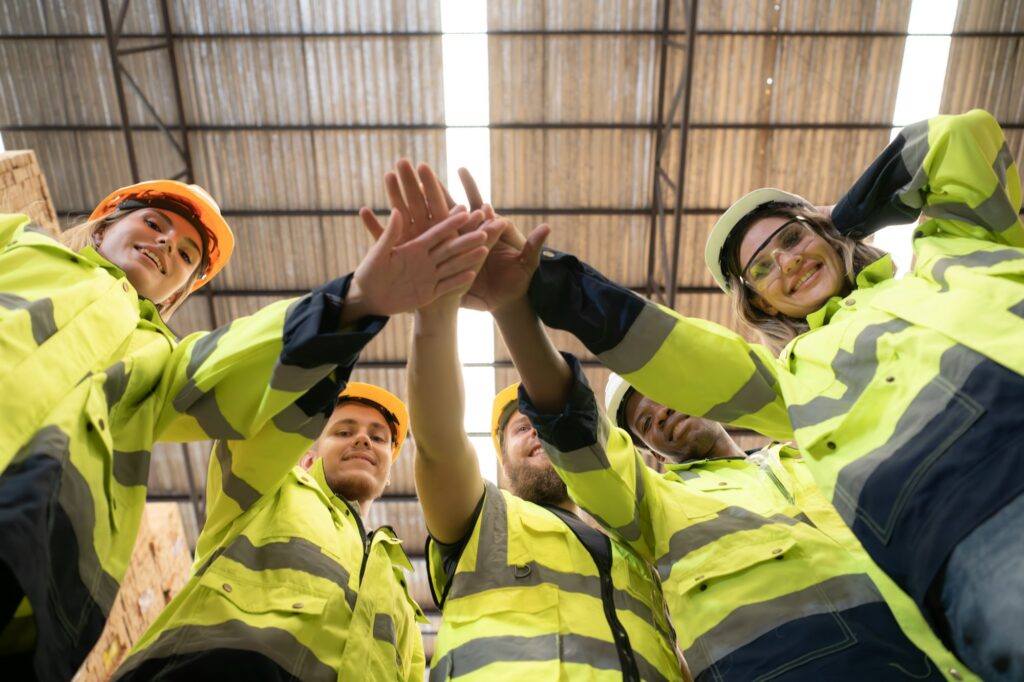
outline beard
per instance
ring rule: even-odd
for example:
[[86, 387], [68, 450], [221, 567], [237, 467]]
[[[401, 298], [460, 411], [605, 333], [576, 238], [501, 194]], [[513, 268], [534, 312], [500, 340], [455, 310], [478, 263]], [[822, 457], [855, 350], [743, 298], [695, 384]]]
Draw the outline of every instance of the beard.
[[555, 506], [566, 502], [569, 498], [566, 485], [550, 465], [542, 469], [522, 463], [514, 466], [506, 465], [505, 470], [511, 491], [520, 498], [539, 505], [546, 505]]

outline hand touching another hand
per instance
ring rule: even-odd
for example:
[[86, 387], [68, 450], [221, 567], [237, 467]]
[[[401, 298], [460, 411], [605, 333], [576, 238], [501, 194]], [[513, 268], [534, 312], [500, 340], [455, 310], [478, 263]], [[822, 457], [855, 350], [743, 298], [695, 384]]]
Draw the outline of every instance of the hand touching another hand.
[[[350, 320], [366, 315], [390, 315], [413, 311], [448, 293], [468, 286], [486, 257], [490, 232], [476, 229], [484, 219], [481, 213], [469, 214], [463, 210], [454, 213], [426, 229], [415, 226], [398, 210], [393, 210], [386, 227], [382, 226], [370, 210], [363, 207], [359, 215], [376, 240], [355, 271], [346, 299], [346, 319]], [[472, 228], [463, 235], [459, 231]]]

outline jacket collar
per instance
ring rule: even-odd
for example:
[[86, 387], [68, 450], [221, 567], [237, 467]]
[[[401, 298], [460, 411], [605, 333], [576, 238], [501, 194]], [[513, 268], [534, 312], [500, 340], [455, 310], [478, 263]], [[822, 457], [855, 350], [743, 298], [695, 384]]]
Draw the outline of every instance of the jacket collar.
[[[857, 275], [855, 279], [855, 290], [865, 289], [873, 287], [884, 281], [894, 277], [894, 268], [891, 255], [886, 254], [880, 258], [864, 267]], [[845, 296], [833, 296], [819, 309], [808, 315], [806, 319], [810, 329], [815, 329], [828, 323], [834, 315], [841, 307]]]
[[[122, 280], [132, 286], [122, 269], [113, 264], [101, 255], [91, 244], [76, 252], [80, 258], [107, 272], [116, 279]], [[141, 297], [137, 297], [140, 318], [149, 323], [158, 331], [173, 340], [177, 338], [166, 325], [154, 303]]]

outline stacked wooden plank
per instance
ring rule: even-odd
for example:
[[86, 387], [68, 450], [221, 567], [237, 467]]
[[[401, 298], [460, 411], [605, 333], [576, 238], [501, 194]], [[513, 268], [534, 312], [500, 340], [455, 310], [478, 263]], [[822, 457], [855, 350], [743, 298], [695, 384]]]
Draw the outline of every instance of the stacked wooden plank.
[[192, 557], [185, 534], [178, 504], [173, 502], [147, 503], [135, 549], [129, 567], [101, 638], [74, 678], [74, 682], [101, 682], [109, 679], [132, 647], [160, 612], [183, 587], [190, 572]]
[[59, 231], [55, 209], [43, 174], [33, 150], [0, 151], [0, 212], [27, 214], [36, 225], [43, 227], [56, 235]]

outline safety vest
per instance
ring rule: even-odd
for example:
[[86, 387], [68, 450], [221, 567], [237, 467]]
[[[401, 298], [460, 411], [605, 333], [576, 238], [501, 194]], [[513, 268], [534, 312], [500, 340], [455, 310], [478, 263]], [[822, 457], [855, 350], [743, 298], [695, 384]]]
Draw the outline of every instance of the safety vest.
[[[814, 478], [876, 563], [925, 611], [927, 591], [957, 542], [1024, 490], [1024, 442], [1019, 437], [1019, 405], [1024, 404], [1024, 228], [1018, 216], [1021, 200], [1019, 175], [997, 122], [983, 111], [940, 117], [906, 128], [889, 153], [860, 182], [864, 214], [901, 205], [904, 214], [922, 208], [927, 220], [916, 228], [914, 272], [893, 280], [888, 257], [860, 271], [852, 294], [834, 298], [807, 319], [812, 329], [793, 340], [777, 359], [767, 347], [750, 343], [721, 325], [686, 317], [637, 297], [570, 256], [548, 251], [531, 283], [530, 301], [547, 325], [573, 332], [605, 363], [651, 399], [683, 412], [749, 428], [778, 440], [795, 440]], [[855, 225], [853, 233], [862, 235], [881, 225]]]
[[[131, 555], [145, 502], [151, 448], [155, 440], [199, 440], [216, 437], [245, 438], [260, 434], [268, 449], [300, 457], [324, 421], [319, 412], [309, 415], [293, 403], [335, 368], [304, 369], [282, 359], [282, 332], [294, 301], [282, 301], [210, 333], [196, 333], [178, 343], [150, 302], [140, 299], [121, 271], [90, 248], [72, 252], [17, 214], [0, 216], [0, 475], [0, 507], [6, 511], [0, 526], [0, 560], [11, 568], [35, 613], [35, 673], [44, 678], [69, 679], [99, 637]], [[244, 504], [272, 483], [257, 463], [235, 463], [224, 454], [217, 462], [225, 472], [224, 484]]]
[[[224, 495], [217, 486], [208, 485], [214, 524], [202, 532], [197, 549], [196, 570], [184, 587], [143, 635], [115, 676], [115, 680], [187, 679], [189, 675], [222, 671], [231, 679], [297, 679], [306, 682], [332, 682], [346, 680], [422, 680], [425, 664], [418, 622], [427, 622], [415, 601], [409, 596], [405, 572], [413, 569], [395, 533], [387, 526], [366, 534], [356, 506], [333, 493], [325, 479], [321, 459], [307, 472], [295, 466], [277, 490], [265, 495], [246, 512], [228, 521], [219, 505]], [[241, 443], [239, 449], [260, 447], [257, 443]]]
[[881, 673], [887, 679], [951, 679], [966, 679], [970, 674], [939, 642], [912, 601], [868, 558], [863, 548], [819, 490], [796, 449], [775, 444], [747, 457], [705, 459], [667, 465], [663, 475], [647, 467], [626, 431], [616, 428], [598, 407], [575, 358], [568, 356], [576, 378], [567, 407], [551, 415], [538, 413], [525, 397], [519, 406], [532, 420], [547, 454], [576, 502], [614, 536], [656, 566], [686, 662], [696, 680], [812, 679], [862, 680]]
[[542, 680], [573, 679], [604, 680], [679, 680], [681, 673], [660, 585], [651, 567], [626, 548], [613, 541], [610, 574], [600, 573], [594, 559], [566, 523], [552, 512], [485, 483], [484, 503], [450, 583], [446, 576], [437, 546], [428, 539], [428, 571], [435, 600], [443, 612], [429, 679], [490, 680], [503, 679]]

